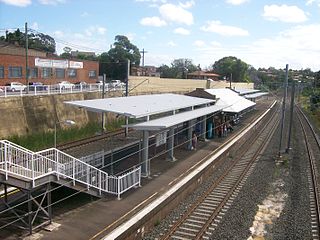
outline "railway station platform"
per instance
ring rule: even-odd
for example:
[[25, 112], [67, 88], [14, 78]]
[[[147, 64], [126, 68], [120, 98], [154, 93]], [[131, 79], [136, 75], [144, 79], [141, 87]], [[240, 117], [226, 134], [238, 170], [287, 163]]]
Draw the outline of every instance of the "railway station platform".
[[142, 187], [131, 190], [122, 195], [122, 199], [118, 201], [115, 197], [103, 198], [99, 199], [86, 204], [72, 211], [64, 213], [54, 216], [53, 222], [61, 224], [51, 232], [43, 230], [37, 232], [34, 239], [101, 239], [126, 220], [138, 212], [146, 205], [161, 196], [175, 183], [184, 177], [191, 171], [209, 154], [231, 138], [241, 129], [246, 127], [248, 123], [252, 121], [259, 113], [268, 108], [273, 99], [269, 99], [257, 102], [256, 109], [248, 113], [242, 118], [240, 123], [235, 127], [233, 132], [229, 133], [227, 137], [217, 138], [203, 142], [198, 142], [197, 150], [193, 151], [186, 150], [185, 148], [176, 148], [175, 153], [176, 161], [166, 161], [163, 156], [153, 159], [151, 167], [151, 174], [149, 178], [142, 178]]

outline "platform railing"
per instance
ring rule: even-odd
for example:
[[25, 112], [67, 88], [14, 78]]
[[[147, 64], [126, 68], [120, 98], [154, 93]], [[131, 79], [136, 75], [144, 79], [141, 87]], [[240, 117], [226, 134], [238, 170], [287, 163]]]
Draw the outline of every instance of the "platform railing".
[[84, 185], [88, 190], [94, 188], [100, 195], [103, 193], [108, 193], [117, 195], [119, 199], [121, 194], [135, 186], [140, 186], [141, 182], [141, 169], [139, 168], [134, 169], [120, 176], [111, 176], [105, 172], [57, 149], [52, 148], [37, 152], [33, 152], [20, 146], [6, 140], [2, 140], [0, 143], [0, 174], [5, 174], [5, 179], [8, 180], [9, 175], [12, 175], [32, 181], [32, 186], [36, 187], [36, 180], [47, 175], [53, 174], [57, 176], [58, 182], [61, 178], [66, 179], [70, 179], [72, 184], [80, 183]]

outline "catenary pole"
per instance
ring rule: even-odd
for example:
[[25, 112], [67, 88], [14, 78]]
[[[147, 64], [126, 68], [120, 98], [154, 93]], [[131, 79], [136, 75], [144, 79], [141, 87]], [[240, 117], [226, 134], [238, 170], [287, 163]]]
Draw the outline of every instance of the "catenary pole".
[[288, 153], [291, 149], [291, 133], [292, 129], [293, 115], [294, 102], [295, 88], [295, 82], [293, 81], [292, 80], [291, 96], [290, 110], [290, 114], [289, 131], [288, 140], [286, 152]]
[[[128, 89], [129, 85], [128, 87], [129, 82], [130, 70], [130, 61], [128, 58], [127, 63], [127, 70], [126, 83], [125, 96], [128, 97], [128, 91], [129, 93]], [[125, 130], [125, 137], [129, 136], [128, 135], [128, 128], [126, 125]], [[125, 120], [125, 124], [128, 125], [128, 118], [126, 115]]]
[[[102, 99], [106, 98], [105, 97], [105, 86], [106, 78], [106, 74], [103, 74], [103, 78], [102, 91]], [[102, 123], [101, 123], [102, 125], [102, 129], [101, 127], [102, 134], [105, 130], [105, 114], [104, 112], [100, 113], [103, 115], [101, 115], [102, 119]]]
[[288, 64], [286, 64], [286, 73], [283, 87], [284, 87], [283, 93], [283, 97], [282, 108], [281, 120], [280, 125], [281, 123], [280, 132], [279, 150], [278, 155], [280, 158], [281, 154], [282, 145], [283, 133], [284, 124], [285, 114], [285, 106], [287, 94], [288, 76]]

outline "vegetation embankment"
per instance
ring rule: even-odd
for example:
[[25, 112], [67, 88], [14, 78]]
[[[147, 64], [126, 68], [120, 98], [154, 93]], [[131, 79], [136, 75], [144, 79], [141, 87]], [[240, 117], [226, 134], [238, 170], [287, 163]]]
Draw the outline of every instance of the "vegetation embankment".
[[[44, 149], [49, 148], [54, 146], [54, 137], [55, 131], [48, 131], [46, 132], [38, 132], [31, 134], [19, 136], [11, 136], [8, 140], [33, 151], [38, 151]], [[56, 136], [57, 138], [57, 145], [81, 139], [101, 133], [101, 123], [97, 122], [92, 122], [82, 127], [76, 127], [78, 126], [63, 128], [57, 128]], [[112, 131], [117, 129], [121, 127], [124, 123], [124, 119], [116, 119], [116, 120], [109, 122], [106, 127], [105, 131]]]

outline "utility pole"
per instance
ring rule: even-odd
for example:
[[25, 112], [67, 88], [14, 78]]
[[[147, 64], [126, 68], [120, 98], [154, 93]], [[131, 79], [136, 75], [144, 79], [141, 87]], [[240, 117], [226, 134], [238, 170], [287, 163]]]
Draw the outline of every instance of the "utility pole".
[[[128, 91], [129, 93], [128, 88], [129, 81], [130, 71], [130, 61], [128, 58], [127, 63], [127, 70], [126, 85], [125, 96], [128, 97]], [[128, 137], [128, 127], [126, 127], [125, 130], [125, 137]], [[125, 120], [125, 124], [128, 125], [128, 118], [126, 115]]]
[[29, 90], [29, 81], [28, 66], [28, 32], [27, 21], [25, 24], [25, 47], [26, 63], [25, 62], [26, 70], [26, 84], [27, 86], [26, 90], [28, 94]]
[[281, 157], [282, 140], [283, 136], [284, 121], [285, 117], [285, 106], [287, 94], [288, 76], [288, 64], [286, 64], [286, 72], [284, 84], [283, 98], [282, 107], [281, 121], [280, 136], [279, 149], [278, 156]]
[[[106, 74], [103, 74], [103, 78], [102, 91], [102, 99], [106, 98], [105, 97], [105, 86], [106, 78]], [[105, 130], [105, 114], [103, 111], [101, 116], [102, 118], [102, 129], [101, 127], [102, 134]]]
[[230, 84], [230, 91], [231, 89], [232, 77], [232, 72], [230, 75], [230, 80], [229, 78], [230, 82], [229, 80]]
[[144, 65], [145, 53], [146, 53], [148, 52], [144, 50], [144, 47], [143, 50], [139, 52], [142, 53], [142, 62], [143, 72], [143, 76], [147, 75], [145, 73]]
[[142, 65], [144, 68], [144, 61], [145, 55], [143, 54], [147, 53], [148, 53], [148, 52], [144, 50], [144, 47], [142, 51], [139, 52], [142, 53]]
[[288, 140], [286, 152], [288, 153], [290, 151], [291, 147], [290, 144], [291, 146], [291, 133], [292, 129], [293, 115], [294, 102], [295, 88], [295, 82], [293, 81], [292, 80], [291, 96], [290, 110], [290, 114], [289, 131]]

